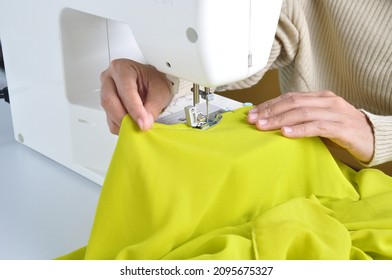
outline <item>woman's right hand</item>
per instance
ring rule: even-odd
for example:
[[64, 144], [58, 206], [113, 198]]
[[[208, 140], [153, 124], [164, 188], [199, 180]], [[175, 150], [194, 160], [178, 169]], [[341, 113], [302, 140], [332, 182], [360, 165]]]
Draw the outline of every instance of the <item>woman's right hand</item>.
[[137, 123], [141, 130], [146, 130], [151, 129], [155, 120], [163, 110], [170, 102], [172, 98], [170, 91], [171, 85], [165, 74], [162, 73], [152, 66], [148, 65], [144, 65], [128, 59], [118, 59], [111, 62], [110, 66], [101, 74], [101, 104], [105, 111], [107, 116], [107, 120], [110, 130], [114, 134], [118, 134], [123, 117], [127, 114]]

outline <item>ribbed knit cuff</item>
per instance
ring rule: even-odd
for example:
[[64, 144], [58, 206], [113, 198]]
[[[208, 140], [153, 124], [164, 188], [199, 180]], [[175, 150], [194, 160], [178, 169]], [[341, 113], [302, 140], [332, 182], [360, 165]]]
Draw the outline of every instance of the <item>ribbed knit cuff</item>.
[[381, 164], [392, 160], [392, 116], [385, 116], [375, 115], [364, 110], [361, 110], [367, 117], [371, 123], [373, 128], [375, 139], [375, 149], [373, 158], [370, 163], [366, 164], [366, 166], [373, 166]]

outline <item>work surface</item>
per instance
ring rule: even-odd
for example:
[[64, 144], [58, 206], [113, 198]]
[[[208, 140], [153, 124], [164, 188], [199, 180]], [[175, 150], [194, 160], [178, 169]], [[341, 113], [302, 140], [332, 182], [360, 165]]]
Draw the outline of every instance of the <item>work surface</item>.
[[95, 210], [101, 187], [40, 154], [16, 142], [13, 137], [10, 106], [0, 99], [0, 248], [0, 259], [52, 259], [86, 243], [88, 239], [95, 214]]

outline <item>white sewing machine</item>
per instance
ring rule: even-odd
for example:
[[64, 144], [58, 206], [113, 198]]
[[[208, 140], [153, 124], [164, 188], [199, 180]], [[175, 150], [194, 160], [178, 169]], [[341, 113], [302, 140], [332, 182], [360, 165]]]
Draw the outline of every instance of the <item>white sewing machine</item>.
[[154, 65], [158, 70], [179, 78], [207, 87], [218, 86], [247, 78], [266, 66], [276, 29], [282, 0], [77, 0], [0, 0], [0, 38], [2, 42], [15, 136], [18, 141], [96, 182], [102, 184], [117, 139], [108, 130], [105, 114], [100, 105], [100, 74], [113, 59], [123, 57]]

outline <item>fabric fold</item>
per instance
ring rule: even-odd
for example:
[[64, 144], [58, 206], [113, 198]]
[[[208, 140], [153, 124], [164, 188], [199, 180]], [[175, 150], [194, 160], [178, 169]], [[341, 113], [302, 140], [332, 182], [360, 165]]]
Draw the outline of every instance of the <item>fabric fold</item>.
[[[390, 258], [392, 254], [388, 239], [392, 231], [392, 212], [387, 202], [392, 196], [392, 179], [381, 172], [358, 173], [334, 159], [319, 138], [289, 139], [281, 136], [279, 132], [262, 132], [247, 123], [245, 117], [249, 108], [242, 108], [232, 112], [225, 113], [220, 124], [208, 130], [196, 130], [181, 124], [169, 126], [157, 123], [151, 131], [139, 131], [136, 124], [128, 117], [124, 118], [118, 140], [97, 207], [96, 215], [89, 242], [86, 247], [61, 258], [64, 259], [81, 258], [90, 259], [331, 259], [368, 258]], [[374, 230], [365, 233], [360, 230]]]

